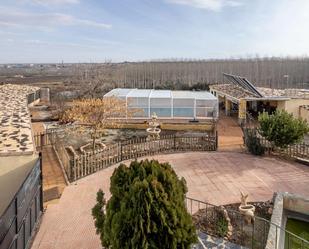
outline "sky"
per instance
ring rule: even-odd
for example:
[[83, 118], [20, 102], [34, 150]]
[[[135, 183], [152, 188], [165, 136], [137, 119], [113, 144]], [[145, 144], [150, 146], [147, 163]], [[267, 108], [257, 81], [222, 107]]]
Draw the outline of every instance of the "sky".
[[192, 59], [227, 58], [277, 56], [307, 56], [309, 52], [309, 0], [0, 0], [0, 63], [42, 63], [77, 62], [134, 61], [181, 58]]

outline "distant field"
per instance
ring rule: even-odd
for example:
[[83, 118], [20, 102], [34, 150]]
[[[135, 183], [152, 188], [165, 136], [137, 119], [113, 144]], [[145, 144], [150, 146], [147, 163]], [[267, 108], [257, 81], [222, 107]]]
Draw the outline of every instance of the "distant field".
[[39, 86], [50, 86], [52, 94], [64, 91], [72, 91], [77, 92], [79, 96], [88, 97], [100, 96], [111, 89], [118, 87], [135, 88], [150, 88], [163, 89], [186, 90], [194, 89], [199, 90], [207, 90], [209, 84], [220, 83], [227, 83], [227, 81], [223, 76], [222, 72], [238, 75], [245, 77], [256, 86], [260, 86], [272, 88], [309, 88], [309, 57], [291, 58], [260, 58], [255, 58], [240, 59], [194, 60], [181, 60], [138, 62], [108, 63], [45, 64], [30, 64], [0, 65], [0, 84], [4, 83], [27, 84]]
[[58, 76], [54, 75], [48, 76], [35, 75], [37, 76], [24, 77], [22, 78], [18, 77], [14, 77], [0, 76], [0, 82], [3, 83], [25, 84], [36, 84], [40, 83], [44, 84], [45, 83], [58, 82], [62, 82], [68, 79], [68, 77], [64, 76]]

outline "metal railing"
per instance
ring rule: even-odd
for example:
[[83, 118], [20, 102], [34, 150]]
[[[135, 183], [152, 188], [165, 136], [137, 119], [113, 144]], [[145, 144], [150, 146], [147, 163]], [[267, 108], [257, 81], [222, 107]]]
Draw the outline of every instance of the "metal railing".
[[[192, 216], [197, 229], [197, 230], [218, 238], [223, 238], [232, 243], [253, 249], [283, 249], [281, 248], [290, 249], [309, 249], [309, 242], [304, 239], [265, 219], [260, 217], [255, 216], [251, 223], [246, 222], [243, 215], [238, 211], [211, 204], [198, 200], [192, 198], [186, 197], [186, 206], [188, 211]], [[227, 220], [225, 216], [227, 216], [229, 220]]]

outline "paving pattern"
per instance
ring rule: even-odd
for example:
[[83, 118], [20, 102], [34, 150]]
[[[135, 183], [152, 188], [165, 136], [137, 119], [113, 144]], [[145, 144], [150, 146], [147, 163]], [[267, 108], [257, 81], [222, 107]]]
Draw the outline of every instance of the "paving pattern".
[[27, 95], [36, 92], [40, 88], [31, 86], [7, 84], [0, 86], [0, 152], [0, 156], [11, 155], [32, 154], [34, 150], [32, 135], [31, 130], [31, 119], [29, 111], [27, 105]]
[[[297, 193], [309, 197], [309, 167], [300, 164], [289, 162], [267, 157], [255, 157], [247, 154], [234, 152], [192, 152], [188, 153], [153, 156], [161, 162], [169, 161], [178, 175], [186, 179], [188, 187], [188, 196], [200, 200], [209, 202], [217, 205], [230, 203], [239, 202], [240, 190], [249, 194], [249, 201], [262, 201], [270, 199], [275, 191], [287, 191], [293, 193]], [[97, 249], [101, 248], [99, 237], [95, 234], [95, 230], [91, 213], [91, 208], [95, 205], [96, 192], [101, 187], [106, 194], [106, 199], [110, 197], [109, 189], [110, 181], [110, 177], [117, 166], [113, 166], [86, 177], [66, 187], [58, 203], [49, 205], [43, 217], [41, 226], [35, 239], [32, 249]]]

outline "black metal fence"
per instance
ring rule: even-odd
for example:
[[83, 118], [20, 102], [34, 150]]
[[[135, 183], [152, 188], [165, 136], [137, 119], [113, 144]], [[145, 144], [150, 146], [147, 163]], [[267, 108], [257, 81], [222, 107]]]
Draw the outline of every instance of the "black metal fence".
[[265, 249], [263, 248], [272, 249], [309, 249], [309, 242], [290, 232], [266, 219], [256, 216], [248, 223], [245, 218], [240, 212], [219, 206], [214, 205], [194, 199], [186, 197], [186, 206], [188, 211], [191, 215], [198, 231], [205, 233], [218, 238], [223, 238], [232, 243], [243, 246], [246, 248], [257, 249]]
[[3, 214], [0, 218], [0, 249], [23, 249], [28, 248], [40, 216], [43, 209], [42, 188], [41, 156], [40, 157], [9, 205]]

